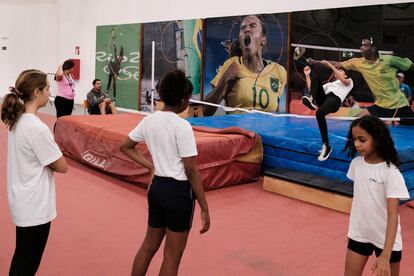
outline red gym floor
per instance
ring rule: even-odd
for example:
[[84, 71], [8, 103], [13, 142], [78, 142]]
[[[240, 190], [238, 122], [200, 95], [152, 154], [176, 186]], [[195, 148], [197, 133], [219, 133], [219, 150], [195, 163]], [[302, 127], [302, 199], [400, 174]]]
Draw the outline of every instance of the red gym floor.
[[[263, 191], [260, 182], [254, 183], [230, 187], [208, 192], [207, 197], [211, 213], [212, 224], [209, 232], [203, 235], [197, 234], [200, 227], [199, 209], [196, 209], [194, 224], [179, 272], [180, 275], [329, 275], [342, 275], [346, 246], [346, 235], [349, 216], [347, 215]], [[145, 190], [107, 175], [102, 174], [69, 159], [70, 171], [65, 175], [56, 174], [58, 218], [53, 222], [49, 239], [38, 275], [118, 275], [129, 275], [132, 262], [137, 249], [144, 236], [146, 228], [147, 212], [146, 194]], [[2, 123], [0, 127], [0, 185], [0, 275], [7, 275], [14, 248], [15, 230], [9, 216], [6, 191], [6, 163], [7, 131]], [[414, 209], [402, 205], [400, 209], [404, 246], [401, 275], [414, 275]], [[157, 275], [162, 258], [162, 250], [155, 256], [147, 275]], [[51, 126], [55, 117], [41, 114], [40, 117]], [[365, 274], [369, 275], [368, 265]]]

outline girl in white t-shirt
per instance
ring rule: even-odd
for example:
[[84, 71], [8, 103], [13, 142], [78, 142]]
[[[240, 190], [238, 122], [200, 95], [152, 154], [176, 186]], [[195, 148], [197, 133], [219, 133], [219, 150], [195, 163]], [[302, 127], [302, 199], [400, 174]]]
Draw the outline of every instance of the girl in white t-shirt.
[[329, 82], [323, 85], [322, 82], [321, 76], [314, 73], [311, 80], [311, 69], [308, 65], [304, 69], [307, 87], [311, 93], [311, 97], [305, 96], [302, 99], [303, 104], [314, 111], [317, 107], [316, 116], [322, 141], [322, 149], [320, 150], [320, 154], [318, 158], [319, 161], [326, 161], [333, 150], [329, 144], [327, 124], [325, 116], [331, 113], [338, 111], [342, 103], [353, 87], [353, 80], [347, 76], [344, 70], [335, 68], [332, 64], [327, 61], [323, 60], [319, 62], [330, 68], [333, 72], [335, 76], [335, 81]]
[[[186, 77], [183, 71], [177, 70], [166, 74], [162, 80], [159, 91], [160, 96], [165, 105], [163, 109], [145, 117], [123, 142], [120, 149], [130, 158], [148, 169], [153, 177], [148, 192], [148, 226], [145, 238], [135, 257], [131, 275], [145, 275], [152, 258], [159, 248], [165, 235], [164, 258], [159, 275], [177, 275], [182, 254], [185, 248], [192, 221], [194, 209], [194, 199], [197, 199], [201, 209], [202, 228], [200, 234], [208, 231], [210, 224], [209, 211], [196, 161], [197, 151], [194, 134], [191, 125], [185, 120], [177, 115], [187, 109], [193, 88], [192, 84]], [[148, 148], [152, 158], [152, 163], [139, 151], [134, 148], [140, 142], [144, 142]]]
[[53, 172], [65, 173], [67, 169], [67, 164], [48, 127], [36, 116], [38, 109], [46, 105], [50, 96], [49, 85], [46, 73], [33, 69], [24, 71], [18, 76], [14, 87], [10, 87], [10, 93], [5, 96], [1, 108], [1, 118], [10, 131], [8, 136], [7, 175], [7, 187], [9, 207], [12, 219], [16, 227], [16, 247], [10, 268], [9, 275], [35, 275], [40, 263], [50, 230], [51, 222], [56, 216], [56, 199]]
[[363, 271], [369, 256], [375, 251], [377, 258], [370, 270], [378, 275], [398, 275], [402, 253], [402, 242], [398, 211], [399, 205], [399, 199], [410, 199], [403, 177], [398, 168], [400, 161], [388, 128], [383, 121], [371, 115], [367, 115], [353, 121], [350, 127], [345, 148], [348, 152], [349, 156], [353, 157], [358, 152], [359, 156], [352, 160], [347, 175], [354, 183], [354, 192], [348, 234], [349, 242], [346, 256], [345, 275], [361, 275]]

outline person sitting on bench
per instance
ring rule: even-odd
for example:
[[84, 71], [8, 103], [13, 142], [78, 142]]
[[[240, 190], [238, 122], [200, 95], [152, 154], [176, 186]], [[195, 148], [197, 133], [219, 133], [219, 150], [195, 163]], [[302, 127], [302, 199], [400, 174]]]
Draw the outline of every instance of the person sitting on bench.
[[96, 79], [92, 81], [93, 87], [90, 92], [89, 91], [87, 95], [88, 109], [88, 113], [92, 115], [94, 115], [117, 114], [117, 110], [115, 106], [115, 103], [109, 98], [107, 94], [101, 91], [102, 85], [101, 81], [100, 79]]

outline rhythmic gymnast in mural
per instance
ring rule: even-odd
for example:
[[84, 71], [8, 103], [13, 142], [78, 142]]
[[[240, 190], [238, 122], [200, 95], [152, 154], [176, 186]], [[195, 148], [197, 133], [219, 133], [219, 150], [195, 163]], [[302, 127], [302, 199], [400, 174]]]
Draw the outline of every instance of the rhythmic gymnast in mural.
[[114, 55], [112, 59], [110, 59], [108, 65], [109, 69], [108, 82], [106, 89], [108, 93], [112, 83], [113, 95], [113, 99], [115, 102], [116, 96], [116, 86], [117, 80], [119, 76], [123, 59], [123, 47], [121, 44], [119, 55], [117, 52], [117, 48], [114, 41], [113, 47], [114, 49]]

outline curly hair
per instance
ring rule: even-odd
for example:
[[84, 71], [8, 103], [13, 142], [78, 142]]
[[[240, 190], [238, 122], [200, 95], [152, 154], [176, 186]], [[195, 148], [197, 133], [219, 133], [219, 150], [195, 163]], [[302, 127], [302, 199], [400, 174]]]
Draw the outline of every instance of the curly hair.
[[371, 135], [375, 142], [375, 149], [380, 157], [382, 157], [386, 162], [387, 166], [390, 166], [390, 163], [394, 164], [398, 169], [401, 163], [393, 140], [391, 136], [388, 128], [383, 121], [378, 118], [371, 115], [367, 115], [353, 121], [350, 126], [345, 146], [343, 150], [347, 152], [349, 157], [354, 157], [357, 152], [354, 143], [354, 139], [352, 133], [352, 129], [357, 126], [363, 129], [370, 135]]
[[182, 101], [191, 97], [193, 89], [193, 85], [187, 78], [183, 70], [175, 70], [170, 72], [165, 75], [161, 81], [159, 89], [160, 98], [166, 105], [171, 106], [176, 106], [182, 102]]

